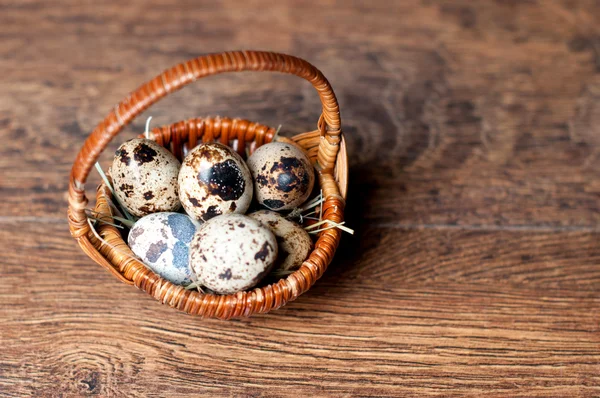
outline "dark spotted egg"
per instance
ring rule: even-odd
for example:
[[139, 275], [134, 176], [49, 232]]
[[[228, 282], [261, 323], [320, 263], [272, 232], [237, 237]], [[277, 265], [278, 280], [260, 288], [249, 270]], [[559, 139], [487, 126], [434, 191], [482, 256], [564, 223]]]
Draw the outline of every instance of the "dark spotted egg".
[[240, 156], [227, 146], [217, 143], [207, 143], [199, 146], [190, 151], [184, 160], [178, 178], [180, 200], [184, 208], [189, 215], [200, 220], [206, 221], [218, 215], [232, 213], [245, 213], [251, 203], [253, 192], [253, 186], [251, 176], [248, 168]]
[[275, 236], [278, 243], [278, 257], [275, 266], [276, 269], [286, 271], [298, 269], [307, 258], [312, 248], [313, 243], [307, 231], [298, 224], [283, 217], [278, 213], [266, 210], [262, 210], [249, 214], [248, 216], [258, 221], [264, 226], [270, 229]]
[[184, 214], [169, 212], [149, 214], [138, 220], [129, 232], [128, 243], [132, 251], [155, 273], [175, 284], [186, 285], [192, 282], [192, 272], [189, 262], [189, 247], [197, 228], [190, 218]]
[[248, 166], [253, 176], [256, 200], [262, 205], [272, 210], [280, 211], [296, 208], [306, 201], [312, 190], [315, 179], [313, 167], [310, 161], [302, 150], [291, 144], [279, 142], [273, 142], [260, 147], [248, 158]]
[[180, 167], [180, 163], [173, 154], [153, 141], [147, 139], [137, 138], [128, 141], [121, 145], [115, 154], [111, 169], [111, 174], [115, 194], [121, 203], [134, 215], [140, 217], [156, 212], [175, 211], [181, 207], [178, 196], [177, 179]]
[[203, 224], [194, 237], [190, 246], [190, 264], [197, 278], [198, 283], [220, 294], [230, 294], [247, 289], [255, 285], [269, 272], [277, 257], [277, 241], [272, 232], [257, 221], [244, 215], [236, 214], [229, 214], [216, 217]]

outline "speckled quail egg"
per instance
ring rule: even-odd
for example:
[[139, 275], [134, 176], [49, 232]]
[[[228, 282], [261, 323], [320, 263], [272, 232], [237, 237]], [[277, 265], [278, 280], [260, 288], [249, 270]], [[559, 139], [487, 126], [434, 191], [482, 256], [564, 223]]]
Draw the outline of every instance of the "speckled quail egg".
[[119, 200], [131, 214], [140, 217], [156, 212], [175, 211], [180, 208], [177, 180], [180, 167], [180, 163], [173, 154], [153, 141], [147, 139], [137, 138], [123, 143], [118, 149], [115, 154], [111, 169], [111, 174], [115, 194]]
[[206, 221], [221, 214], [238, 213], [245, 213], [251, 202], [253, 194], [253, 185], [250, 173], [242, 158], [230, 148], [219, 143], [207, 143], [199, 146], [190, 151], [184, 160], [178, 178], [180, 200], [187, 213], [194, 218]]
[[129, 232], [128, 243], [132, 251], [155, 273], [175, 284], [184, 285], [191, 283], [192, 273], [189, 262], [189, 246], [196, 231], [196, 227], [190, 218], [184, 214], [169, 212], [149, 214], [138, 220]]
[[278, 243], [278, 256], [274, 268], [285, 271], [292, 270], [299, 268], [308, 256], [312, 247], [312, 241], [306, 230], [296, 223], [283, 217], [278, 213], [266, 210], [262, 210], [249, 214], [248, 216], [258, 221], [264, 226], [269, 228], [275, 236]]
[[215, 217], [204, 224], [195, 235], [190, 246], [190, 264], [197, 278], [198, 283], [220, 294], [229, 294], [250, 288], [255, 285], [269, 272], [276, 260], [278, 247], [276, 239], [272, 232], [255, 220], [246, 216], [237, 214], [229, 214]]
[[291, 144], [279, 142], [274, 142], [259, 147], [250, 157], [247, 162], [255, 183], [255, 197], [260, 204], [272, 210], [288, 210], [297, 207], [306, 201], [312, 190], [315, 180], [314, 169], [309, 159], [302, 150]]

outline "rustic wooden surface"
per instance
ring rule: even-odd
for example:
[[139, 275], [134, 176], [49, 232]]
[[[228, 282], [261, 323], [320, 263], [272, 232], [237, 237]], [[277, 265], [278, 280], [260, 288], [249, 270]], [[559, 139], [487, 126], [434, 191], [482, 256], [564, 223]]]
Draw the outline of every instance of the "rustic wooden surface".
[[[257, 396], [600, 396], [600, 3], [596, 1], [519, 0], [497, 1], [448, 0], [345, 2], [192, 2], [100, 2], [72, 0], [59, 3], [0, 0], [0, 271], [0, 396], [246, 395]], [[162, 306], [146, 295], [119, 282], [84, 256], [70, 237], [65, 219], [67, 176], [75, 154], [94, 125], [129, 91], [173, 64], [206, 52], [243, 48], [280, 50], [306, 58], [323, 70], [338, 94], [350, 153], [351, 172], [348, 222], [358, 234], [346, 237], [330, 270], [311, 291], [281, 310], [262, 316], [228, 322], [196, 319]], [[209, 78], [166, 99], [138, 119], [118, 140], [140, 133], [146, 116], [153, 115], [157, 125], [202, 115], [244, 117], [298, 132], [314, 128], [320, 106], [309, 84], [290, 76], [243, 74]], [[87, 186], [91, 191], [98, 180], [95, 175]]]

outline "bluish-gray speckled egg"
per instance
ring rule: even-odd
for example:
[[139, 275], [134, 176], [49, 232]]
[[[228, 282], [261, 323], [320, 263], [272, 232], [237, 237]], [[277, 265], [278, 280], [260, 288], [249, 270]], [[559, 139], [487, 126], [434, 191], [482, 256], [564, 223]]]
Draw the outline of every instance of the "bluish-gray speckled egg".
[[255, 197], [258, 203], [272, 210], [280, 211], [293, 209], [299, 206], [307, 200], [313, 188], [315, 180], [314, 169], [307, 155], [299, 148], [291, 144], [280, 142], [272, 142], [259, 147], [249, 158], [247, 163], [254, 180]]
[[187, 213], [194, 218], [205, 221], [222, 214], [237, 213], [245, 213], [251, 202], [253, 194], [253, 185], [251, 176], [247, 166], [239, 155], [230, 148], [219, 143], [206, 143], [195, 148], [187, 154], [183, 162], [178, 178], [180, 200]]
[[111, 175], [116, 196], [129, 212], [136, 216], [141, 217], [151, 213], [175, 211], [180, 208], [177, 179], [180, 167], [180, 163], [171, 152], [151, 140], [140, 138], [135, 138], [122, 144], [116, 152], [111, 169]]
[[184, 214], [169, 212], [150, 214], [138, 220], [129, 232], [128, 243], [132, 251], [155, 273], [175, 284], [184, 285], [191, 283], [192, 272], [189, 262], [189, 246], [196, 231], [196, 227], [190, 218]]

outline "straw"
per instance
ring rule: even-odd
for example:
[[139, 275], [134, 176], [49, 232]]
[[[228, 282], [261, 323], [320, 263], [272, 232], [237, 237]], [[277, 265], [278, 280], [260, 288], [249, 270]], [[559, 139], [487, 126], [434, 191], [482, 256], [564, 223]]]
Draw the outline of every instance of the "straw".
[[149, 117], [148, 118], [146, 122], [145, 129], [145, 130], [144, 134], [146, 139], [150, 139], [149, 135], [150, 133], [149, 128], [151, 120], [152, 120], [152, 116], [151, 116]]
[[101, 167], [98, 161], [97, 163], [96, 161], [95, 166], [98, 172], [103, 180], [105, 184], [109, 189], [112, 194], [113, 198], [114, 197], [121, 208], [121, 211], [124, 216], [128, 219], [133, 222], [135, 222], [135, 220], [132, 215], [128, 212], [124, 206], [120, 201], [116, 195], [114, 190], [107, 177]]

